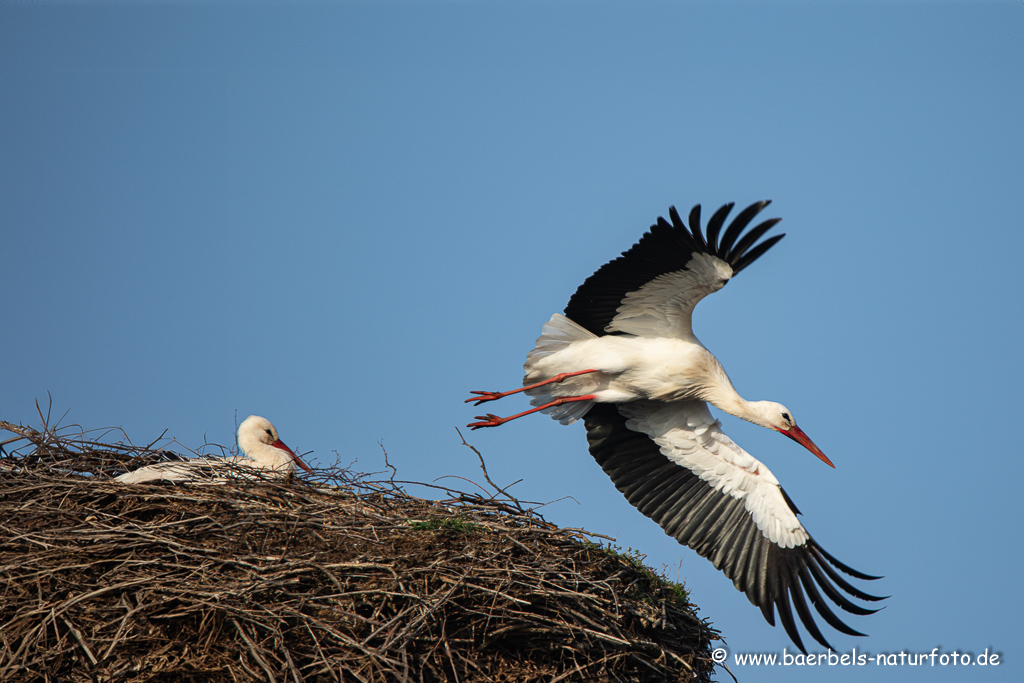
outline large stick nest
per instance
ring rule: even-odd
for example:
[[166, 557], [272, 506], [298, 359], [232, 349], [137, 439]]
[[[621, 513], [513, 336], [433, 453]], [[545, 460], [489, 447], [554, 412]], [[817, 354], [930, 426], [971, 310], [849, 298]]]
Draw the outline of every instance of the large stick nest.
[[662, 579], [633, 557], [590, 542], [586, 532], [555, 527], [508, 495], [485, 496], [446, 490], [447, 500], [432, 501], [412, 496], [391, 480], [373, 481], [341, 469], [319, 471], [316, 478], [298, 481], [240, 480], [219, 485], [118, 484], [110, 476], [167, 456], [153, 444], [135, 447], [125, 435], [116, 443], [104, 443], [79, 429], [52, 429], [44, 423], [41, 431], [0, 421], [0, 427], [17, 436], [7, 440], [0, 462], [0, 680], [101, 681], [705, 681], [712, 675], [710, 644], [719, 635], [696, 615], [680, 586]]

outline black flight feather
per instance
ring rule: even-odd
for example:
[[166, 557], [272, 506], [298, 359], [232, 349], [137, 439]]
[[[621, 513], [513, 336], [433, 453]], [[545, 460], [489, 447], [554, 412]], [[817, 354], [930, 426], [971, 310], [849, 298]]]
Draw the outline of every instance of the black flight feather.
[[753, 204], [742, 211], [727, 228], [720, 245], [717, 238], [733, 203], [722, 206], [709, 220], [705, 235], [700, 226], [700, 205], [695, 205], [689, 214], [689, 224], [684, 223], [674, 206], [669, 209], [670, 222], [662, 217], [626, 252], [604, 265], [583, 282], [571, 298], [564, 311], [567, 317], [597, 335], [607, 334], [606, 327], [610, 324], [627, 294], [640, 288], [660, 275], [684, 270], [697, 252], [718, 257], [730, 265], [734, 275], [754, 261], [781, 239], [781, 234], [755, 244], [778, 220], [763, 222], [741, 239], [741, 234], [754, 217], [769, 204], [766, 200]]

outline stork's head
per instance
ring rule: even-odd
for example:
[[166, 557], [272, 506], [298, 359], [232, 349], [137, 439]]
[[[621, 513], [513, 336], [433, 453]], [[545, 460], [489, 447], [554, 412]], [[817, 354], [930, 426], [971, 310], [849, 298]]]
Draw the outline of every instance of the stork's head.
[[308, 472], [312, 473], [311, 469], [286, 445], [280, 440], [277, 430], [270, 421], [265, 418], [253, 415], [249, 417], [238, 427], [238, 440], [239, 446], [243, 453], [256, 460], [260, 460], [258, 455], [262, 449], [272, 448], [287, 454], [294, 463]]
[[754, 411], [758, 418], [755, 422], [785, 435], [803, 446], [828, 465], [834, 468], [833, 464], [826, 456], [797, 425], [791, 411], [781, 404], [769, 401], [758, 401], [751, 404], [755, 407]]

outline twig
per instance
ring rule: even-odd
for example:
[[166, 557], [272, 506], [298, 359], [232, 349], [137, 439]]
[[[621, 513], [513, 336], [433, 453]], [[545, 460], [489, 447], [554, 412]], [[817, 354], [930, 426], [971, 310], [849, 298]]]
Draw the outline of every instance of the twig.
[[[518, 500], [504, 489], [496, 485], [489, 477], [484, 460], [481, 453], [473, 446], [467, 442], [458, 427], [455, 428], [463, 445], [467, 447], [474, 452], [477, 456], [486, 481], [497, 492], [491, 496], [493, 498], [500, 493], [505, 495], [508, 500], [511, 501], [522, 513], [523, 509]], [[519, 480], [508, 486], [513, 486], [521, 480]]]
[[231, 620], [237, 631], [244, 641], [253, 657], [264, 670], [267, 675], [268, 680], [273, 683], [277, 680], [269, 665], [257, 650], [256, 646], [236, 620], [232, 618]]
[[388, 454], [383, 444], [383, 440], [377, 442], [382, 451], [384, 456], [385, 466], [392, 471], [391, 475], [389, 479], [389, 483], [394, 484], [394, 478], [397, 474], [397, 469], [391, 465], [388, 459]]
[[63, 622], [71, 634], [79, 644], [92, 665], [94, 666], [99, 662], [96, 658], [82, 636], [81, 632], [66, 617], [62, 617]]

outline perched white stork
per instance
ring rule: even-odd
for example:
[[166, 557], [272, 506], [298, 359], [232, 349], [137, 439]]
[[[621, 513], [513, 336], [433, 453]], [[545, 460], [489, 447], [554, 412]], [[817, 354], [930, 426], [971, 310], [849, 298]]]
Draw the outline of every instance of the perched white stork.
[[531, 396], [532, 409], [504, 418], [491, 414], [477, 417], [471, 428], [492, 427], [539, 410], [566, 424], [584, 418], [590, 452], [631, 504], [724, 572], [774, 627], [776, 607], [787, 634], [804, 651], [789, 601], [814, 640], [830, 648], [809, 610], [806, 596], [829, 625], [848, 635], [864, 635], [847, 626], [832, 612], [821, 593], [849, 613], [864, 615], [876, 612], [853, 603], [842, 592], [866, 601], [882, 600], [855, 588], [832, 568], [859, 579], [876, 579], [844, 565], [819, 546], [797, 519], [799, 512], [770, 470], [725, 435], [706, 404], [792, 438], [831, 466], [827, 457], [798, 427], [789, 409], [775, 402], [744, 400], [734, 388], [721, 364], [692, 333], [691, 320], [694, 307], [781, 240], [782, 233], [754, 245], [779, 219], [768, 219], [744, 234], [745, 228], [770, 202], [755, 203], [739, 213], [718, 240], [733, 203], [724, 205], [709, 219], [706, 234], [701, 231], [699, 204], [690, 211], [688, 228], [673, 206], [669, 211], [671, 223], [662, 218], [630, 250], [600, 268], [577, 289], [562, 315], [553, 314], [526, 360], [524, 387], [506, 392], [473, 392], [476, 405], [522, 391]]
[[223, 482], [231, 478], [289, 478], [298, 466], [311, 473], [309, 466], [285, 444], [280, 440], [277, 430], [266, 418], [254, 415], [249, 417], [239, 426], [237, 436], [239, 446], [244, 456], [207, 459], [192, 459], [179, 462], [158, 463], [116, 477], [116, 481], [129, 484], [154, 481], [190, 481]]

